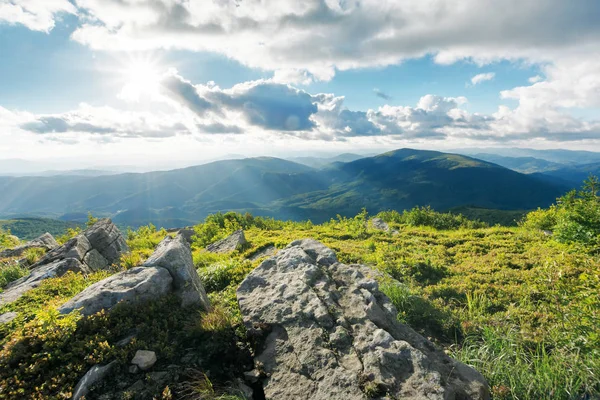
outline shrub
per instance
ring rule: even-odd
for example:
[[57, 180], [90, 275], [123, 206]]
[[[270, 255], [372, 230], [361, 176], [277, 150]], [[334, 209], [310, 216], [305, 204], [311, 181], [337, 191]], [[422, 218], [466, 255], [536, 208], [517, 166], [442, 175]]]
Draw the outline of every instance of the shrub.
[[449, 230], [463, 228], [475, 229], [485, 227], [488, 225], [480, 221], [473, 221], [468, 219], [461, 214], [445, 213], [436, 212], [427, 206], [425, 207], [415, 207], [410, 210], [404, 210], [401, 214], [396, 211], [388, 211], [377, 214], [380, 218], [389, 223], [396, 223], [411, 226], [426, 226], [441, 230]]
[[227, 262], [218, 262], [204, 268], [197, 270], [207, 292], [221, 291], [233, 283], [240, 283], [252, 268], [252, 264], [248, 261], [243, 261], [231, 260]]
[[10, 283], [16, 280], [29, 274], [29, 269], [15, 262], [10, 263], [8, 262], [4, 264], [0, 263], [0, 289], [4, 288]]

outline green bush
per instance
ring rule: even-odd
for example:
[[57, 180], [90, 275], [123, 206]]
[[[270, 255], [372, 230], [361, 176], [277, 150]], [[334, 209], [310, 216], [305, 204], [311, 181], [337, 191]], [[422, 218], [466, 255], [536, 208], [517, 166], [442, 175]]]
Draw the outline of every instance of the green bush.
[[204, 268], [198, 270], [199, 275], [207, 292], [209, 293], [223, 290], [224, 289], [233, 283], [240, 283], [247, 274], [252, 268], [252, 264], [248, 261], [229, 260], [228, 262], [218, 262]]
[[472, 221], [460, 214], [446, 213], [437, 212], [428, 207], [415, 207], [410, 210], [405, 210], [401, 213], [394, 211], [387, 211], [379, 213], [378, 217], [389, 223], [394, 223], [412, 226], [426, 226], [441, 230], [450, 230], [462, 228], [474, 229], [486, 227], [488, 225], [480, 221]]

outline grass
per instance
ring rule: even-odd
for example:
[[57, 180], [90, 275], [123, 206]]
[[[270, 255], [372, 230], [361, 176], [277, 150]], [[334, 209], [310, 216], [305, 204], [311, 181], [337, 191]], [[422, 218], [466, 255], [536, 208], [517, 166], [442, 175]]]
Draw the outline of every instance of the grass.
[[[15, 311], [20, 314], [14, 321], [0, 328], [0, 387], [11, 387], [9, 392], [0, 392], [0, 399], [33, 398], [65, 398], [87, 368], [97, 362], [117, 358], [124, 378], [128, 360], [136, 349], [154, 349], [159, 355], [159, 367], [178, 362], [189, 351], [202, 356], [197, 375], [182, 378], [188, 398], [240, 399], [239, 394], [231, 393], [229, 382], [251, 366], [244, 328], [235, 294], [238, 285], [261, 261], [250, 262], [246, 258], [269, 244], [280, 250], [296, 239], [310, 237], [319, 240], [336, 251], [340, 261], [347, 263], [365, 263], [385, 274], [380, 286], [397, 308], [398, 318], [437, 343], [458, 359], [478, 369], [490, 382], [495, 399], [591, 399], [600, 396], [600, 255], [593, 247], [577, 242], [565, 243], [528, 226], [512, 227], [487, 227], [443, 214], [439, 219], [430, 209], [420, 209], [418, 215], [388, 214], [391, 227], [397, 234], [378, 231], [365, 224], [369, 216], [364, 212], [353, 218], [340, 217], [323, 224], [286, 222], [230, 213], [212, 217], [207, 227], [197, 226], [198, 239], [192, 246], [193, 259], [214, 307], [210, 313], [180, 312], [173, 299], [159, 299], [142, 310], [133, 311], [125, 307], [108, 315], [100, 314], [83, 321], [74, 316], [59, 317], [52, 310], [86, 287], [116, 271], [102, 272], [85, 277], [74, 274], [48, 280], [15, 303], [4, 306], [0, 312]], [[131, 253], [123, 257], [122, 268], [130, 268], [143, 262], [167, 233], [149, 225], [127, 234]], [[239, 228], [244, 228], [249, 245], [230, 254], [208, 254], [202, 246]], [[122, 350], [113, 344], [135, 327], [139, 332], [135, 341]], [[169, 382], [156, 393], [157, 398], [164, 392], [179, 394], [181, 382]], [[378, 387], [365, 386], [365, 392], [375, 396]], [[211, 373], [209, 383], [203, 380], [208, 369]], [[51, 334], [60, 327], [59, 335]]]

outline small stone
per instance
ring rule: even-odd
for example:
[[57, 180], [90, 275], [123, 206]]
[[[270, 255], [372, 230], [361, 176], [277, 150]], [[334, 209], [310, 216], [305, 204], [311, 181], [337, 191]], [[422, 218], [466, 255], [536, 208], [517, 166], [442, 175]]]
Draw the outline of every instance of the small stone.
[[164, 371], [156, 371], [158, 372], [154, 372], [147, 374], [147, 378], [152, 382], [159, 384], [161, 384], [166, 381], [168, 377], [168, 373]]
[[140, 370], [138, 366], [136, 365], [131, 365], [128, 370], [130, 374], [136, 374], [140, 372]]
[[245, 380], [251, 383], [255, 383], [259, 380], [261, 375], [259, 374], [261, 373], [256, 370], [251, 370], [253, 371], [248, 371], [243, 373]]
[[121, 348], [125, 347], [125, 346], [129, 345], [136, 336], [136, 334], [134, 333], [129, 334], [129, 335], [115, 343], [115, 346]]
[[127, 389], [127, 392], [133, 393], [137, 393], [142, 391], [144, 388], [144, 384], [142, 380], [138, 380]]
[[138, 350], [135, 355], [131, 362], [132, 364], [137, 365], [140, 369], [144, 371], [149, 369], [156, 363], [157, 359], [155, 352], [151, 351], [143, 350]]
[[247, 243], [243, 230], [238, 230], [226, 238], [209, 245], [205, 248], [208, 252], [217, 253], [226, 253], [234, 251], [242, 246]]
[[235, 390], [238, 393], [232, 393], [235, 394], [242, 394], [245, 399], [252, 399], [254, 394], [254, 390], [243, 382], [240, 378], [236, 379]]

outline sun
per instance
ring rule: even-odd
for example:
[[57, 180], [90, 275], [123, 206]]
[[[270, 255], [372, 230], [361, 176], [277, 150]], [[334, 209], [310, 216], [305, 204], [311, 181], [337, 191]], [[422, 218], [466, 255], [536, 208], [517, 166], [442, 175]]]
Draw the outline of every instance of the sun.
[[120, 95], [123, 99], [137, 101], [149, 97], [154, 97], [159, 95], [160, 89], [161, 74], [157, 65], [152, 61], [141, 59], [133, 59], [126, 64], [122, 71], [123, 79], [125, 83]]

